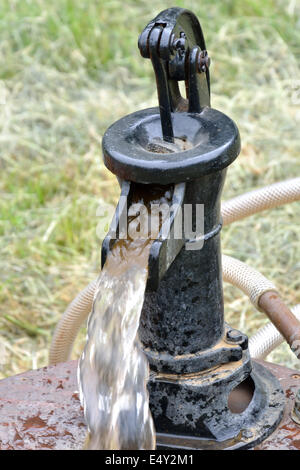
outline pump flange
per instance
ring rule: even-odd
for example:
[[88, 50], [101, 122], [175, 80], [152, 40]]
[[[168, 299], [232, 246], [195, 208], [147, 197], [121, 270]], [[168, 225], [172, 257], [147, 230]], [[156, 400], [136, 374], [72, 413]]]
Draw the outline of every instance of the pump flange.
[[[163, 153], [159, 149], [164, 150], [164, 143], [159, 112], [159, 108], [152, 108], [136, 112], [121, 119], [108, 128], [103, 137], [103, 153], [105, 163], [108, 169], [122, 179], [142, 183], [148, 183], [169, 184], [190, 181], [215, 171], [221, 170], [231, 164], [238, 155], [240, 150], [240, 139], [238, 130], [234, 122], [224, 114], [212, 108], [204, 107], [200, 113], [194, 114], [183, 112], [172, 113], [172, 118], [174, 137], [182, 142], [183, 147], [187, 144], [191, 147], [186, 150]], [[156, 147], [159, 151], [150, 151]]]
[[248, 449], [260, 443], [275, 430], [281, 420], [285, 403], [285, 397], [278, 380], [264, 367], [257, 363], [250, 364], [249, 354], [245, 353], [243, 359], [237, 363], [230, 363], [211, 370], [204, 374], [177, 377], [177, 379], [161, 375], [153, 376], [148, 385], [150, 394], [150, 406], [157, 430], [157, 447], [173, 449], [225, 450]]

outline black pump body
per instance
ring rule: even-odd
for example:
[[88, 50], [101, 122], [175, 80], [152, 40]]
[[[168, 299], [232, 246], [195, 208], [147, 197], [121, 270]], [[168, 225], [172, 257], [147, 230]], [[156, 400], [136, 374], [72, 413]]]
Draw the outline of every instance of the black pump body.
[[[172, 215], [168, 236], [160, 236], [152, 244], [149, 259], [149, 276], [139, 330], [139, 338], [150, 364], [151, 376], [149, 383], [150, 405], [156, 428], [158, 446], [173, 448], [249, 448], [260, 442], [274, 430], [281, 418], [284, 406], [284, 396], [278, 381], [267, 369], [250, 361], [247, 336], [225, 324], [224, 319], [220, 236], [222, 224], [220, 212], [220, 200], [227, 168], [238, 156], [240, 149], [240, 139], [237, 126], [228, 116], [210, 107], [209, 60], [201, 27], [193, 12], [178, 8], [172, 8], [162, 12], [147, 25], [139, 39], [139, 47], [142, 57], [151, 59], [156, 77], [159, 107], [138, 111], [117, 121], [106, 132], [103, 139], [104, 164], [121, 180], [121, 194], [130, 200], [136, 183], [147, 185], [171, 185], [173, 189], [173, 200], [177, 208]], [[173, 239], [174, 225], [179, 212], [187, 204], [196, 209], [197, 204], [204, 206], [204, 229], [200, 240], [189, 240], [183, 229], [182, 239]], [[113, 245], [114, 239], [110, 231], [102, 244], [102, 264]], [[231, 403], [235, 394], [247, 390], [238, 407]], [[201, 249], [186, 249], [188, 243], [202, 241]], [[178, 81], [185, 81], [186, 97], [181, 97]], [[116, 213], [117, 222], [122, 210], [119, 204]]]

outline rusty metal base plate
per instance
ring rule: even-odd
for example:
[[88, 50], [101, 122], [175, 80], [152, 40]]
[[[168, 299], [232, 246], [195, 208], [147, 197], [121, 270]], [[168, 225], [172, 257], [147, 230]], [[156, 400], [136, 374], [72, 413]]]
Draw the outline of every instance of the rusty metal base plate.
[[86, 434], [86, 427], [79, 399], [77, 380], [77, 361], [54, 365], [8, 378], [0, 381], [0, 450], [15, 449], [19, 450], [28, 449], [32, 450], [47, 449], [61, 450], [66, 449], [82, 449]]
[[291, 417], [294, 406], [296, 393], [300, 386], [300, 371], [294, 370], [281, 366], [263, 361], [258, 361], [269, 369], [271, 373], [277, 377], [285, 393], [286, 404], [283, 417], [277, 429], [266, 439], [259, 445], [254, 448], [254, 450], [300, 450], [300, 426], [293, 421]]
[[[85, 440], [86, 430], [83, 414], [78, 395], [77, 374], [77, 360], [66, 363], [20, 374], [0, 381], [0, 449], [33, 449], [52, 449], [56, 450], [69, 449], [81, 449]], [[300, 450], [300, 427], [291, 419], [290, 415], [294, 405], [295, 392], [300, 386], [300, 372], [276, 365], [261, 361], [278, 379], [285, 391], [286, 401], [285, 413], [278, 427], [265, 441], [255, 448], [255, 450]]]

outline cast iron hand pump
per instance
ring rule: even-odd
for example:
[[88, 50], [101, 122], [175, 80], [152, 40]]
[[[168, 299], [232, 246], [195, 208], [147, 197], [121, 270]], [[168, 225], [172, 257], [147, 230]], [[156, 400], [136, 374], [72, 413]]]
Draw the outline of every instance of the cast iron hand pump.
[[[149, 184], [173, 185], [173, 203], [180, 207], [191, 203], [194, 209], [197, 204], [204, 204], [204, 229], [202, 250], [186, 250], [187, 234], [183, 233], [181, 239], [173, 239], [174, 223], [179, 213], [173, 212], [168, 236], [161, 236], [152, 244], [149, 260], [149, 276], [139, 331], [139, 336], [152, 371], [149, 387], [151, 410], [154, 418], [159, 446], [190, 448], [232, 448], [253, 446], [271, 433], [281, 419], [284, 399], [279, 383], [265, 368], [250, 360], [247, 337], [224, 322], [220, 240], [222, 222], [220, 215], [220, 198], [227, 168], [239, 154], [240, 148], [239, 132], [234, 122], [224, 114], [210, 107], [209, 61], [201, 26], [192, 12], [178, 8], [172, 8], [162, 12], [146, 26], [139, 39], [139, 46], [142, 56], [151, 59], [156, 77], [159, 107], [138, 111], [116, 122], [106, 131], [103, 141], [104, 160], [107, 167], [118, 176], [122, 187], [121, 194], [127, 197], [129, 206], [135, 183], [144, 184], [146, 192]], [[113, 245], [114, 240], [110, 232], [102, 245], [102, 263]], [[186, 98], [181, 97], [178, 83], [185, 80]], [[121, 218], [123, 208], [119, 203], [116, 213], [116, 224]]]

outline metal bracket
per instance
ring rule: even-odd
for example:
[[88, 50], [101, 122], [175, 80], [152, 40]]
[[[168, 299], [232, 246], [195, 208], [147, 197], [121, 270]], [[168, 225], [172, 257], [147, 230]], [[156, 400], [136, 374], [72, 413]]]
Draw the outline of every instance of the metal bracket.
[[[172, 8], [162, 12], [148, 24], [140, 36], [138, 44], [142, 56], [151, 59], [156, 79], [163, 137], [165, 141], [174, 142], [174, 136], [172, 120], [172, 113], [186, 111], [199, 114], [204, 107], [210, 107], [210, 89], [209, 70], [210, 60], [207, 54], [203, 33], [199, 21], [193, 13], [187, 10], [179, 8]], [[178, 84], [179, 80], [185, 80], [187, 99], [181, 96]]]

